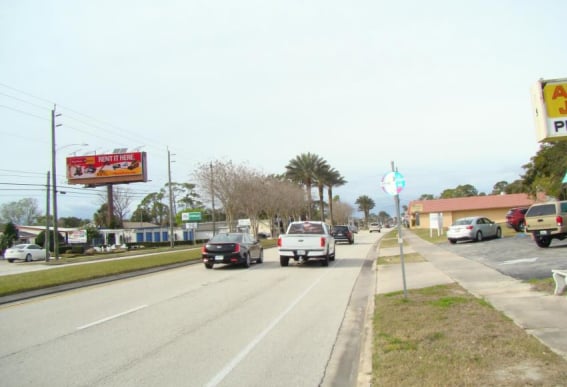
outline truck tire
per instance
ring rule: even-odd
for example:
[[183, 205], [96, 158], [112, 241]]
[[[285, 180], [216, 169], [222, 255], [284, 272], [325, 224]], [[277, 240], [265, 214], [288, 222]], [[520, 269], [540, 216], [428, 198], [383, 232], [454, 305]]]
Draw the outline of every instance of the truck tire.
[[280, 266], [285, 267], [287, 267], [289, 264], [289, 257], [286, 257], [280, 256]]
[[549, 247], [551, 242], [551, 238], [547, 236], [544, 236], [534, 235], [534, 239], [538, 247], [545, 248]]
[[329, 266], [329, 259], [330, 261], [329, 255], [326, 255], [322, 261], [321, 259], [321, 265], [325, 267]]

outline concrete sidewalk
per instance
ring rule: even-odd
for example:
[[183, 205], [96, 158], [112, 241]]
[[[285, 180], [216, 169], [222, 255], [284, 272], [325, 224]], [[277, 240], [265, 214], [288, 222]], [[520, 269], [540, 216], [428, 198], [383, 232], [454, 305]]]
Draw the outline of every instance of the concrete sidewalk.
[[[404, 246], [404, 254], [414, 252], [418, 253], [428, 261], [426, 262], [404, 264], [407, 289], [420, 288], [456, 282], [472, 294], [487, 301], [496, 309], [502, 312], [528, 333], [534, 336], [553, 351], [567, 360], [567, 299], [566, 295], [556, 296], [531, 290], [531, 285], [500, 273], [480, 263], [458, 256], [420, 238], [408, 230], [404, 230], [403, 237], [409, 247]], [[403, 281], [401, 265], [379, 265], [377, 273], [377, 293], [385, 293], [403, 290]], [[399, 247], [392, 249], [381, 249], [379, 256], [399, 255]]]

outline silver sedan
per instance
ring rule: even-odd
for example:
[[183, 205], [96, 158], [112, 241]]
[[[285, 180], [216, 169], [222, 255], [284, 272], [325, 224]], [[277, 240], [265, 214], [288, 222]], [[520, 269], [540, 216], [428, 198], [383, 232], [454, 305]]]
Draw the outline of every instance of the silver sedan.
[[450, 243], [454, 244], [458, 241], [469, 240], [476, 241], [480, 241], [486, 238], [501, 238], [502, 232], [500, 225], [485, 217], [467, 217], [465, 218], [461, 218], [455, 221], [449, 228], [447, 232], [447, 237]]

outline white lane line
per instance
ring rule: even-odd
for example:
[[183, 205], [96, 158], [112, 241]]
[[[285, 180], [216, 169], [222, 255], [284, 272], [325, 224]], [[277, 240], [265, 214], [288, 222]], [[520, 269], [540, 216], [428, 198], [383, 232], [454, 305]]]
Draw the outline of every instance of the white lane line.
[[274, 320], [259, 334], [240, 352], [216, 375], [206, 384], [206, 387], [213, 387], [218, 385], [252, 350], [289, 312], [324, 278], [329, 271], [327, 271], [302, 293]]
[[88, 328], [108, 321], [117, 318], [134, 312], [147, 307], [149, 305], [142, 305], [137, 307], [123, 312], [118, 314], [113, 315], [108, 317], [76, 328], [78, 330], [80, 330]]
[[539, 259], [536, 257], [534, 258], [527, 258], [517, 259], [504, 261], [499, 265], [507, 265], [521, 263], [533, 263], [537, 261]]

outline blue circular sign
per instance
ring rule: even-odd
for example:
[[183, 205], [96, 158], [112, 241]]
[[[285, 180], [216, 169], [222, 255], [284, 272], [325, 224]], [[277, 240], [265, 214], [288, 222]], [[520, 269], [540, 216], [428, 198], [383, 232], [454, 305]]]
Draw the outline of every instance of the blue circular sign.
[[381, 183], [381, 186], [384, 191], [385, 192], [391, 195], [398, 195], [402, 190], [405, 186], [405, 179], [401, 173], [397, 172], [390, 172], [383, 176]]

